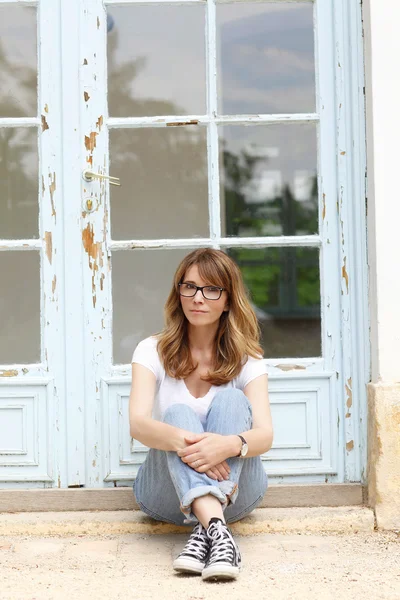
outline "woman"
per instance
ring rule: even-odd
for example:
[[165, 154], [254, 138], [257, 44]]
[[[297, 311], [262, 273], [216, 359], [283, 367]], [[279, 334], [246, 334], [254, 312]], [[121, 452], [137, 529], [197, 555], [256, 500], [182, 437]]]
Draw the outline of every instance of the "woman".
[[131, 436], [150, 448], [146, 460], [140, 468], [133, 488], [140, 508], [154, 519], [174, 524], [197, 523], [185, 547], [173, 564], [175, 571], [202, 574], [202, 578], [234, 579], [238, 576], [241, 563], [240, 552], [227, 525], [248, 515], [260, 502], [267, 488], [268, 481], [259, 456], [271, 448], [273, 434], [268, 396], [266, 368], [262, 358], [257, 320], [247, 296], [239, 268], [223, 251], [199, 248], [187, 255], [178, 267], [165, 308], [166, 325], [162, 333], [139, 342], [132, 359], [132, 385], [130, 399], [130, 426]]

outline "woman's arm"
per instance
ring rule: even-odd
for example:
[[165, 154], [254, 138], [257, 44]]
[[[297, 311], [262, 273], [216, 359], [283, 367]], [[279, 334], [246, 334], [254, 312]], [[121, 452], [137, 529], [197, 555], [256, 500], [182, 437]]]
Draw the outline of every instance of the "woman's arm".
[[152, 411], [156, 388], [156, 377], [149, 369], [137, 363], [132, 363], [132, 383], [129, 404], [130, 436], [150, 448], [168, 451], [177, 451], [187, 446], [184, 439], [191, 432], [157, 421], [152, 418]]
[[[252, 408], [253, 420], [252, 429], [241, 433], [248, 445], [248, 452], [246, 457], [253, 457], [258, 456], [266, 452], [271, 448], [273, 440], [273, 430], [268, 391], [268, 377], [266, 374], [258, 377], [253, 380], [245, 387], [244, 392], [250, 402]], [[232, 442], [232, 454], [229, 456], [237, 456], [241, 450], [242, 442], [238, 436], [231, 436]]]

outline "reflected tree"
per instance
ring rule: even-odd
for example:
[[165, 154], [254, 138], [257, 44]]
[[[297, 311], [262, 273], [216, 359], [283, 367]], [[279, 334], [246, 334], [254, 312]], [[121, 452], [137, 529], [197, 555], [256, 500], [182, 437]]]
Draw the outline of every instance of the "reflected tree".
[[[37, 194], [38, 190], [37, 175], [37, 130], [32, 128], [8, 128], [2, 127], [0, 131], [0, 238], [38, 238], [38, 203]], [[37, 75], [35, 70], [27, 66], [16, 64], [8, 60], [6, 52], [0, 40], [0, 72], [3, 83], [0, 87], [0, 116], [15, 117], [25, 117], [27, 109], [32, 109], [36, 104]], [[8, 90], [18, 88], [20, 93], [17, 99]]]
[[[177, 127], [161, 127], [114, 130], [110, 132], [110, 172], [121, 179], [122, 187], [112, 193], [111, 213], [113, 237], [129, 239], [133, 237], [189, 237], [208, 230], [206, 129], [198, 126], [181, 126]], [[146, 57], [141, 57], [122, 64], [115, 59], [118, 45], [118, 27], [108, 35], [109, 105], [111, 115], [136, 116], [183, 114], [183, 110], [171, 102], [152, 98], [135, 98], [135, 81], [142, 70], [146, 68]]]
[[[223, 154], [226, 230], [227, 236], [246, 236], [279, 235], [292, 236], [312, 233], [318, 230], [318, 191], [317, 176], [313, 177], [310, 187], [309, 199], [301, 202], [297, 201], [290, 184], [285, 184], [275, 197], [251, 202], [248, 197], [251, 184], [256, 178], [257, 168], [267, 159], [251, 156], [244, 151], [237, 154], [230, 152], [224, 144]], [[320, 293], [318, 257], [318, 251], [305, 248], [270, 248], [268, 249], [231, 249], [230, 253], [240, 266], [253, 300], [257, 307], [270, 314], [282, 317], [307, 314], [315, 316], [319, 314]]]

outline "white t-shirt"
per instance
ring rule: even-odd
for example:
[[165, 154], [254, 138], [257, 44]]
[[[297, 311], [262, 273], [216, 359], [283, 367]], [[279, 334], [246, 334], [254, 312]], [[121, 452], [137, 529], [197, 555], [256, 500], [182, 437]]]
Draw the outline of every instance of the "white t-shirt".
[[207, 411], [214, 396], [219, 390], [230, 388], [236, 388], [243, 391], [248, 383], [260, 375], [267, 373], [266, 365], [263, 360], [249, 357], [238, 376], [229, 382], [220, 386], [212, 385], [207, 394], [200, 398], [196, 398], [190, 394], [184, 380], [171, 378], [167, 375], [161, 362], [157, 350], [157, 337], [148, 337], [138, 344], [133, 354], [132, 363], [138, 363], [149, 369], [156, 377], [156, 392], [153, 410], [153, 419], [162, 420], [164, 413], [168, 406], [175, 403], [183, 403], [191, 406], [198, 415], [203, 425], [205, 425]]

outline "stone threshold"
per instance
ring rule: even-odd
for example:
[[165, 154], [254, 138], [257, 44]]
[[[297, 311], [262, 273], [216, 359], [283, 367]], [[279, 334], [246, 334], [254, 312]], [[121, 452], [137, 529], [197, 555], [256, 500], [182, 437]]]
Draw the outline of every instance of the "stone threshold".
[[[6, 513], [0, 514], [0, 537], [22, 536], [26, 537], [103, 536], [132, 534], [151, 535], [158, 534], [187, 533], [192, 526], [177, 526], [155, 521], [139, 511], [102, 511], [98, 512], [84, 511], [62, 512]], [[232, 531], [236, 534], [248, 536], [262, 533], [299, 534], [328, 533], [333, 534], [344, 534], [364, 532], [374, 533], [374, 515], [372, 510], [366, 507], [347, 507], [258, 508], [247, 517], [231, 525]]]

